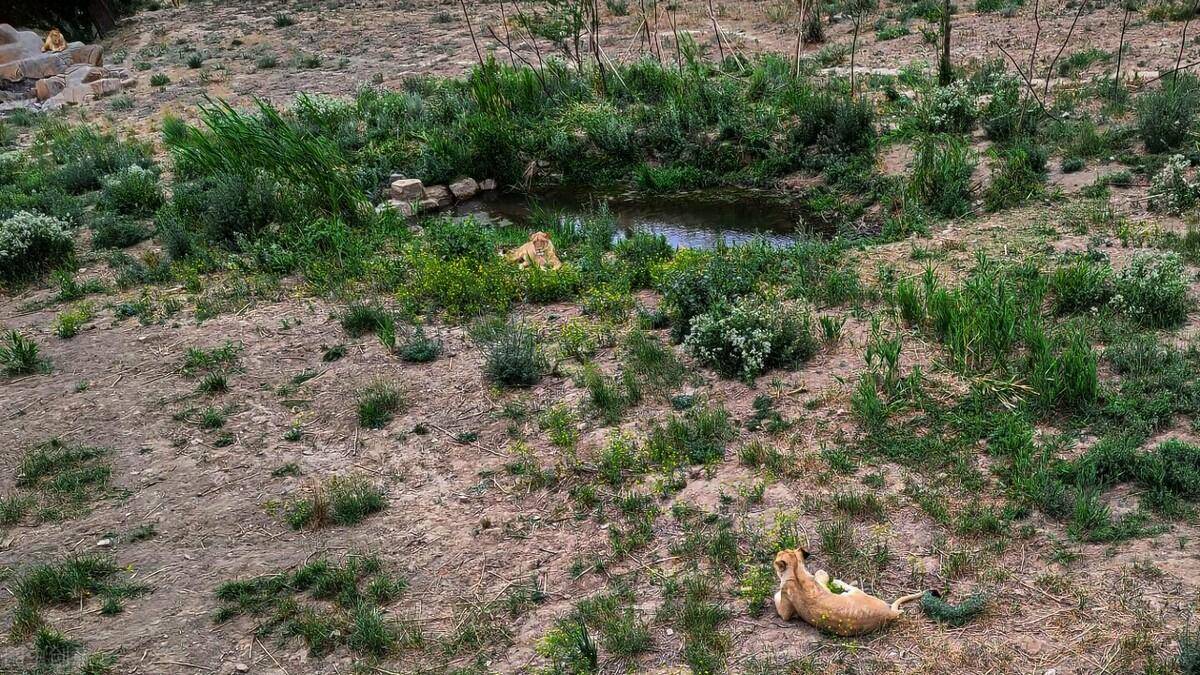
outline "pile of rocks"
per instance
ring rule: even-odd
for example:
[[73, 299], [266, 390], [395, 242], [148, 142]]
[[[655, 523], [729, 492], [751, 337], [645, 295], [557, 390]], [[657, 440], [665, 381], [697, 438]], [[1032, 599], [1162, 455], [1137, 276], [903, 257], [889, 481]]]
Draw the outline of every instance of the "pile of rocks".
[[0, 110], [20, 107], [53, 109], [68, 104], [84, 103], [133, 85], [136, 81], [127, 70], [103, 67], [103, 49], [98, 45], [88, 45], [78, 42], [69, 43], [60, 51], [43, 51], [44, 40], [35, 32], [17, 30], [8, 24], [0, 23]]
[[487, 179], [480, 181], [468, 177], [459, 179], [447, 185], [424, 186], [421, 180], [396, 174], [390, 177], [388, 206], [397, 210], [404, 216], [411, 216], [418, 212], [425, 213], [435, 212], [450, 207], [455, 203], [472, 199], [482, 192], [495, 190], [497, 186], [495, 179]]

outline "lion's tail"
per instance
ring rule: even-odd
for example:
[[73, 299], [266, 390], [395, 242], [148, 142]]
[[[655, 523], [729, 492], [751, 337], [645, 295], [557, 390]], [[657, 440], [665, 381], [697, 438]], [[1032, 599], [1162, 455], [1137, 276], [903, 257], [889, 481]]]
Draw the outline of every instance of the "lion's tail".
[[925, 591], [919, 592], [903, 596], [895, 600], [891, 605], [891, 609], [895, 612], [901, 612], [900, 608], [903, 604], [920, 599], [925, 593]]

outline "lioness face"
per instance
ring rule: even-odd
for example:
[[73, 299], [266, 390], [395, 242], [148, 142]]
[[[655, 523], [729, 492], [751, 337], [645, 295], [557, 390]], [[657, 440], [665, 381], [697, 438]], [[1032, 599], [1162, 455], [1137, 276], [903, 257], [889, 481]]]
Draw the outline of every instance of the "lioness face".
[[531, 241], [536, 249], [540, 251], [545, 249], [550, 240], [549, 235], [545, 232], [539, 231], [531, 234]]

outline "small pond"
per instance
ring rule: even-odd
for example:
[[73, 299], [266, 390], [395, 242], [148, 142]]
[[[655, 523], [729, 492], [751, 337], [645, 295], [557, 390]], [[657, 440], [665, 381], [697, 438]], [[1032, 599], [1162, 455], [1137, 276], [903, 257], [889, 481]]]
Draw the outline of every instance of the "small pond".
[[786, 246], [813, 232], [798, 205], [771, 191], [739, 189], [697, 191], [665, 195], [651, 195], [636, 193], [594, 193], [560, 190], [529, 196], [518, 193], [486, 192], [479, 198], [458, 204], [455, 209], [457, 215], [482, 215], [494, 220], [506, 219], [517, 225], [529, 225], [532, 211], [537, 208], [568, 213], [584, 213], [603, 203], [615, 217], [620, 237], [636, 232], [649, 232], [663, 235], [674, 248], [714, 248], [722, 239], [727, 243], [744, 242], [758, 236], [777, 246]]

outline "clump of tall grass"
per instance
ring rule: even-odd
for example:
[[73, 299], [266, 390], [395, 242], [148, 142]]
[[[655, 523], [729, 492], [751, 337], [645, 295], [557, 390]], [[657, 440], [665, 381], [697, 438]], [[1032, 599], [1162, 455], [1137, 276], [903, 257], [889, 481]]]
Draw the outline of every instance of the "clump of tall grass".
[[1195, 76], [1184, 73], [1177, 73], [1163, 79], [1159, 87], [1145, 92], [1139, 96], [1136, 104], [1138, 133], [1149, 152], [1156, 153], [1171, 151], [1181, 147], [1192, 135], [1196, 126], [1196, 111], [1200, 98], [1200, 81]]
[[512, 387], [525, 387], [534, 385], [539, 381], [547, 368], [547, 363], [538, 342], [536, 333], [531, 327], [520, 323], [507, 323], [485, 346], [485, 372], [488, 378], [500, 385]]
[[914, 198], [932, 212], [941, 216], [953, 218], [965, 216], [971, 212], [974, 188], [970, 179], [976, 165], [976, 157], [962, 138], [955, 136], [942, 136], [929, 134], [920, 138], [916, 144], [913, 168], [909, 183], [909, 189]]
[[1113, 272], [1107, 262], [1096, 261], [1089, 257], [1081, 257], [1075, 261], [1056, 268], [1050, 278], [1049, 289], [1053, 298], [1053, 308], [1058, 315], [1092, 311], [1107, 306], [1114, 292]]

